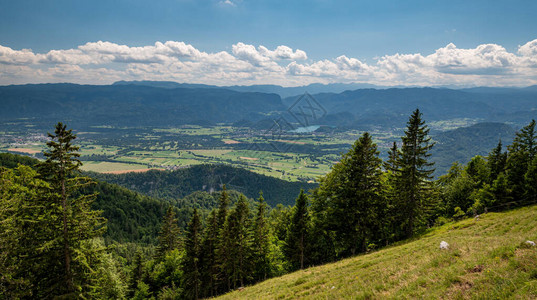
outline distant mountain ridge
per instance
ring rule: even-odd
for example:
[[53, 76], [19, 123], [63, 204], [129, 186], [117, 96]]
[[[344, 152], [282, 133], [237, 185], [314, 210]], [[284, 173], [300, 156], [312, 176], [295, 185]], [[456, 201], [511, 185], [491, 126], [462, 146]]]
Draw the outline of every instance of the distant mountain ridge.
[[78, 127], [86, 125], [139, 126], [168, 126], [197, 123], [201, 121], [212, 123], [227, 122], [233, 122], [243, 119], [257, 120], [274, 111], [281, 111], [285, 109], [278, 95], [253, 92], [244, 93], [223, 89], [191, 88], [182, 88], [170, 89], [131, 85], [127, 86], [118, 85], [106, 86], [66, 84], [43, 84], [39, 85], [0, 86], [0, 120], [12, 120], [20, 118], [32, 118], [38, 123], [54, 123], [58, 121], [67, 121], [74, 126]]
[[381, 89], [385, 87], [364, 83], [354, 83], [348, 84], [342, 83], [324, 84], [316, 83], [303, 86], [291, 87], [284, 87], [277, 85], [254, 85], [244, 86], [240, 85], [226, 86], [220, 86], [200, 84], [181, 83], [170, 81], [117, 81], [111, 85], [136, 85], [157, 87], [164, 88], [220, 88], [232, 90], [240, 92], [250, 92], [273, 93], [280, 95], [282, 98], [304, 94], [306, 92], [311, 94], [331, 92], [332, 93], [340, 93], [349, 90], [353, 90], [367, 88], [374, 88]]
[[[118, 82], [113, 85], [48, 84], [0, 86], [0, 121], [10, 121], [28, 117], [35, 123], [50, 124], [61, 120], [80, 128], [86, 125], [136, 126], [174, 126], [188, 124], [201, 124], [205, 125], [241, 122], [245, 124], [275, 119], [289, 115], [288, 109], [298, 101], [301, 94], [283, 99], [276, 93], [280, 88], [296, 93], [300, 90], [275, 86], [239, 86], [222, 88], [214, 86], [168, 82]], [[419, 107], [427, 121], [448, 120], [459, 118], [468, 118], [489, 122], [506, 122], [518, 126], [525, 125], [533, 118], [537, 118], [537, 86], [523, 88], [479, 88], [458, 90], [443, 88], [413, 88], [363, 89], [349, 90], [339, 93], [310, 93], [326, 113], [313, 120], [316, 124], [370, 130], [377, 127], [403, 127], [412, 111]], [[296, 122], [291, 116], [287, 122]], [[308, 89], [314, 85], [297, 89]]]

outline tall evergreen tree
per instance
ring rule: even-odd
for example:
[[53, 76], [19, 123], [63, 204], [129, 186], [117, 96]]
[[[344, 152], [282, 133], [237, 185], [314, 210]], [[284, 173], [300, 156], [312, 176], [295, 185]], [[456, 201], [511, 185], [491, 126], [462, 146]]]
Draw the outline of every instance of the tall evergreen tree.
[[422, 114], [417, 108], [409, 119], [405, 132], [405, 136], [402, 137], [402, 145], [400, 155], [398, 161], [398, 169], [395, 175], [395, 181], [396, 187], [399, 192], [399, 197], [397, 205], [397, 209], [400, 213], [398, 218], [402, 225], [403, 234], [408, 238], [413, 235], [420, 223], [424, 223], [427, 211], [429, 208], [430, 192], [432, 188], [432, 175], [435, 170], [431, 167], [435, 164], [428, 161], [429, 152], [434, 145], [428, 136], [429, 130], [422, 118]]
[[302, 189], [292, 210], [291, 221], [285, 243], [284, 252], [293, 270], [299, 269], [303, 269], [306, 261], [307, 260], [306, 255], [310, 217], [308, 209], [308, 198]]
[[221, 237], [222, 241], [222, 247], [218, 249], [220, 257], [227, 256], [226, 260], [222, 261], [221, 265], [222, 274], [226, 280], [228, 289], [236, 288], [245, 284], [249, 280], [251, 269], [251, 237], [249, 231], [249, 211], [245, 196], [241, 195], [238, 200], [235, 207], [230, 213], [225, 222]]
[[220, 195], [217, 216], [217, 222], [218, 228], [222, 228], [225, 222], [227, 215], [230, 202], [229, 196], [227, 192], [226, 185], [223, 185], [223, 188]]
[[537, 156], [535, 156], [532, 160], [525, 175], [525, 193], [524, 198], [528, 200], [535, 200], [537, 197]]
[[[335, 238], [333, 233], [330, 229], [329, 222], [328, 201], [329, 203], [329, 192], [320, 188], [316, 188], [312, 193], [310, 209], [311, 217], [311, 225], [308, 237], [308, 259], [311, 265], [317, 265], [327, 263], [335, 260], [336, 256], [334, 245]], [[325, 181], [326, 176], [320, 178], [320, 186], [325, 186], [324, 179]]]
[[521, 129], [516, 135], [512, 144], [508, 146], [507, 169], [506, 173], [509, 184], [512, 188], [512, 195], [514, 199], [521, 200], [526, 192], [525, 175], [532, 160], [537, 150], [537, 134], [535, 131], [535, 120], [532, 120], [529, 124]]
[[202, 228], [201, 221], [197, 209], [194, 209], [193, 215], [187, 227], [187, 232], [185, 244], [185, 256], [183, 264], [184, 276], [184, 294], [186, 299], [199, 299], [201, 284], [201, 272], [202, 266], [200, 265]]
[[57, 232], [51, 231], [50, 222], [56, 223], [50, 216], [50, 203], [48, 199], [52, 196], [49, 184], [39, 179], [37, 172], [26, 166], [20, 166], [12, 170], [0, 167], [0, 286], [0, 298], [11, 299], [32, 298], [47, 298], [48, 285], [59, 280], [54, 276], [62, 273], [63, 268], [57, 261], [62, 257], [56, 252], [46, 251], [46, 245], [50, 243], [50, 236]]
[[493, 184], [491, 183], [498, 178], [499, 174], [505, 171], [507, 159], [507, 153], [502, 151], [502, 143], [500, 139], [497, 146], [492, 150], [487, 159], [487, 163], [489, 170], [489, 184]]
[[[71, 143], [76, 137], [71, 130], [67, 130], [66, 125], [57, 123], [54, 134], [48, 134], [51, 139], [47, 144], [51, 152], [43, 152], [47, 160], [39, 166], [39, 170], [44, 179], [49, 182], [55, 194], [51, 199], [53, 206], [57, 207], [58, 228], [54, 231], [59, 232], [58, 236], [50, 237], [53, 244], [50, 249], [55, 249], [62, 252], [63, 273], [60, 277], [64, 280], [53, 285], [53, 294], [60, 295], [80, 295], [78, 291], [83, 291], [88, 284], [88, 275], [94, 271], [85, 263], [88, 249], [83, 248], [82, 242], [103, 235], [105, 219], [100, 216], [101, 212], [92, 210], [91, 205], [95, 198], [96, 194], [86, 195], [80, 193], [80, 189], [94, 183], [90, 178], [79, 176], [79, 169], [81, 165], [78, 152], [79, 148]], [[76, 262], [74, 259], [76, 252]]]
[[336, 235], [340, 255], [344, 256], [353, 255], [359, 251], [366, 251], [368, 241], [374, 240], [378, 232], [374, 229], [379, 227], [378, 207], [381, 200], [381, 186], [382, 164], [377, 147], [373, 142], [371, 136], [366, 132], [355, 142], [349, 152], [342, 156], [338, 168], [333, 168], [334, 186], [328, 187], [331, 191], [330, 195], [329, 210], [330, 217], [329, 222]]
[[217, 247], [219, 235], [219, 230], [217, 220], [216, 210], [212, 210], [207, 220], [202, 243], [202, 297], [214, 297], [217, 293], [217, 282], [219, 271], [219, 267], [217, 259]]
[[253, 276], [255, 281], [266, 279], [270, 274], [269, 250], [270, 245], [269, 232], [266, 219], [266, 204], [261, 192], [258, 200], [258, 204], [252, 229], [253, 240], [252, 247], [252, 259], [254, 267], [254, 272]]
[[230, 285], [228, 280], [228, 276], [223, 272], [224, 268], [221, 266], [227, 265], [230, 258], [227, 254], [226, 249], [226, 239], [224, 236], [224, 231], [223, 231], [226, 219], [228, 215], [228, 209], [230, 202], [229, 196], [227, 192], [226, 185], [223, 185], [223, 188], [220, 194], [218, 208], [216, 215], [216, 225], [218, 238], [215, 245], [216, 255], [216, 262], [215, 262], [218, 266], [219, 271], [215, 281], [217, 292], [222, 292], [228, 290]]
[[133, 297], [136, 291], [138, 284], [142, 279], [143, 277], [143, 262], [142, 253], [138, 250], [135, 255], [135, 256], [132, 268], [128, 282], [128, 291], [127, 296], [132, 297]]
[[394, 141], [391, 148], [388, 151], [388, 159], [384, 164], [384, 168], [388, 171], [394, 173], [397, 168], [397, 163], [399, 156], [399, 151], [397, 147], [397, 143]]
[[181, 244], [180, 227], [179, 229], [178, 222], [175, 212], [172, 206], [169, 206], [168, 208], [162, 224], [160, 233], [158, 237], [158, 245], [156, 251], [155, 257], [157, 260], [161, 260], [167, 252], [176, 249], [180, 248]]

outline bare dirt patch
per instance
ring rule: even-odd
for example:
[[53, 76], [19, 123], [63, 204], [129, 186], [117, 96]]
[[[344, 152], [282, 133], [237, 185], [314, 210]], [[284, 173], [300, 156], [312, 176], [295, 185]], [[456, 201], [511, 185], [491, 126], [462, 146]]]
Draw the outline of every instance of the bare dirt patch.
[[143, 173], [152, 170], [165, 170], [163, 169], [158, 168], [154, 168], [152, 169], [141, 169], [127, 170], [123, 170], [111, 171], [103, 172], [101, 173], [110, 174], [117, 174], [134, 173]]
[[259, 159], [258, 158], [246, 157], [239, 157], [240, 159], [251, 160], [255, 161]]
[[241, 143], [241, 142], [233, 140], [224, 140], [223, 142], [226, 144], [237, 144]]
[[36, 150], [35, 150], [27, 148], [9, 148], [8, 151], [15, 152], [23, 153], [32, 154], [40, 153], [42, 151]]
[[295, 144], [304, 145], [307, 143], [298, 141], [286, 140], [277, 140], [279, 142], [288, 143]]

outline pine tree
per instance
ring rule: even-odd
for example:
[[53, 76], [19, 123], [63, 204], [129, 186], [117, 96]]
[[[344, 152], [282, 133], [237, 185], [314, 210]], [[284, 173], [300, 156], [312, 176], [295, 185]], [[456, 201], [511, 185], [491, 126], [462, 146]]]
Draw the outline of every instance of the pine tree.
[[[311, 265], [318, 265], [330, 262], [336, 260], [336, 255], [334, 245], [334, 235], [330, 228], [328, 220], [329, 218], [328, 208], [329, 196], [323, 189], [317, 187], [312, 193], [310, 210], [311, 214], [311, 224], [308, 241], [308, 259]], [[324, 186], [323, 182], [326, 177], [320, 177], [320, 186]]]
[[219, 230], [217, 220], [216, 210], [212, 210], [207, 220], [202, 243], [202, 289], [204, 292], [201, 296], [208, 297], [214, 297], [217, 293], [217, 282], [219, 271], [219, 267], [217, 261], [217, 247], [219, 235]]
[[353, 255], [359, 251], [364, 252], [367, 248], [367, 242], [375, 239], [378, 235], [375, 229], [379, 227], [376, 221], [379, 217], [377, 209], [381, 200], [381, 172], [382, 161], [378, 156], [379, 152], [370, 135], [366, 132], [356, 141], [348, 153], [343, 156], [338, 167], [333, 169], [335, 186], [329, 187], [331, 191], [330, 195], [329, 212], [330, 217], [329, 222], [335, 233], [340, 248], [338, 252], [343, 256]]
[[130, 297], [133, 297], [137, 289], [138, 283], [142, 280], [143, 274], [143, 264], [142, 253], [139, 251], [137, 251], [134, 258], [133, 267], [129, 278], [128, 285], [128, 291], [127, 295]]
[[428, 162], [429, 152], [434, 145], [428, 136], [429, 130], [424, 121], [421, 119], [422, 115], [418, 108], [411, 115], [406, 127], [405, 134], [402, 138], [402, 144], [395, 181], [396, 188], [399, 192], [399, 196], [397, 207], [402, 225], [403, 232], [406, 237], [411, 237], [420, 223], [423, 223], [429, 208], [430, 192], [432, 188], [432, 175], [434, 171], [432, 167], [434, 163]]
[[223, 292], [230, 289], [229, 288], [230, 285], [228, 281], [228, 276], [223, 272], [224, 268], [221, 266], [228, 264], [229, 256], [227, 255], [226, 244], [227, 242], [224, 236], [224, 232], [223, 231], [226, 219], [228, 215], [228, 208], [230, 203], [229, 196], [227, 192], [226, 185], [223, 185], [223, 188], [220, 194], [219, 201], [218, 209], [216, 215], [216, 225], [218, 238], [215, 245], [216, 255], [216, 262], [215, 262], [218, 267], [219, 271], [216, 277], [216, 286], [217, 292]]
[[512, 188], [513, 198], [519, 200], [523, 198], [524, 194], [526, 194], [525, 175], [532, 160], [537, 150], [537, 135], [535, 131], [535, 120], [532, 120], [529, 125], [522, 128], [521, 131], [516, 134], [512, 144], [508, 146], [507, 169], [506, 173], [509, 184]]
[[492, 184], [493, 181], [496, 180], [499, 175], [504, 171], [506, 167], [507, 157], [507, 153], [502, 152], [502, 144], [501, 139], [498, 143], [497, 147], [494, 148], [489, 155], [487, 160], [487, 164], [490, 172], [489, 177], [489, 184]]
[[0, 290], [0, 298], [10, 299], [31, 298], [40, 298], [48, 296], [45, 291], [50, 287], [47, 285], [58, 280], [55, 276], [63, 270], [57, 259], [62, 258], [55, 252], [49, 252], [44, 250], [50, 242], [50, 236], [55, 233], [50, 231], [51, 223], [56, 221], [50, 218], [48, 199], [52, 196], [49, 184], [39, 179], [37, 172], [26, 166], [20, 166], [12, 170], [0, 167]]
[[388, 151], [388, 159], [384, 164], [384, 166], [385, 170], [393, 173], [396, 171], [397, 167], [397, 163], [399, 156], [399, 152], [397, 147], [397, 143], [394, 141], [392, 146]]
[[528, 200], [533, 200], [537, 198], [537, 156], [535, 156], [532, 160], [525, 175], [525, 193], [524, 198]]
[[285, 243], [284, 252], [293, 270], [299, 269], [303, 269], [306, 261], [306, 252], [308, 236], [308, 229], [310, 218], [308, 210], [308, 198], [302, 189], [292, 210], [291, 221]]
[[221, 236], [222, 243], [219, 252], [219, 257], [227, 256], [227, 258], [220, 263], [221, 273], [227, 284], [228, 289], [236, 288], [245, 284], [249, 278], [251, 270], [251, 261], [250, 257], [251, 249], [251, 241], [249, 231], [249, 210], [246, 202], [246, 198], [241, 194], [234, 209], [230, 213], [226, 220]]
[[225, 222], [227, 215], [227, 211], [230, 203], [229, 196], [227, 192], [226, 185], [223, 185], [223, 188], [220, 195], [219, 199], [219, 203], [217, 215], [217, 220], [218, 228], [222, 228]]
[[252, 259], [254, 267], [254, 274], [253, 276], [255, 281], [263, 280], [270, 276], [270, 269], [269, 254], [270, 248], [269, 231], [266, 220], [266, 204], [261, 192], [258, 201], [258, 205], [252, 230], [253, 238], [253, 249], [252, 253], [253, 257]]
[[181, 244], [180, 230], [174, 209], [170, 206], [167, 210], [166, 214], [164, 218], [160, 233], [158, 237], [158, 246], [156, 250], [155, 258], [158, 260], [161, 260], [167, 252], [176, 249], [180, 248]]
[[[82, 242], [102, 235], [106, 229], [104, 225], [106, 220], [100, 216], [101, 212], [92, 210], [91, 205], [95, 198], [95, 194], [85, 195], [80, 193], [81, 189], [95, 183], [89, 178], [79, 176], [79, 169], [81, 165], [78, 152], [79, 148], [71, 143], [76, 137], [71, 130], [67, 130], [65, 124], [57, 123], [54, 134], [48, 134], [51, 139], [47, 144], [51, 152], [45, 152], [46, 161], [39, 166], [39, 170], [44, 179], [49, 182], [55, 194], [51, 199], [53, 207], [52, 218], [58, 218], [60, 226], [54, 229], [59, 235], [50, 237], [54, 245], [49, 248], [61, 252], [63, 268], [62, 281], [52, 285], [53, 294], [58, 295], [64, 294], [74, 296], [76, 291], [83, 291], [88, 284], [88, 275], [94, 271], [85, 262], [87, 256], [93, 254], [86, 251], [91, 251], [82, 247]], [[60, 241], [61, 245], [57, 245], [56, 241]]]
[[399, 167], [398, 162], [400, 158], [400, 152], [395, 141], [394, 141], [391, 148], [388, 151], [388, 160], [384, 164], [384, 168], [386, 171], [383, 177], [383, 187], [382, 189], [383, 193], [382, 197], [386, 203], [382, 209], [384, 217], [382, 219], [382, 239], [386, 244], [395, 240], [398, 232], [401, 230], [397, 227], [401, 226], [396, 218], [398, 213], [397, 205], [399, 194], [396, 184], [396, 176]]
[[202, 227], [199, 215], [197, 209], [194, 209], [193, 215], [187, 227], [187, 232], [185, 244], [185, 256], [183, 264], [184, 278], [184, 294], [186, 299], [199, 299], [201, 283], [201, 272], [202, 266], [200, 265], [201, 251], [201, 241]]

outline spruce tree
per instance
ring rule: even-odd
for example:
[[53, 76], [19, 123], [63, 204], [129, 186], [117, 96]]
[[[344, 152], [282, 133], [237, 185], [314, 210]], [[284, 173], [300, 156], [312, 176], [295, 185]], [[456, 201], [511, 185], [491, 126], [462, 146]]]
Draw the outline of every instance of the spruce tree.
[[367, 242], [375, 239], [378, 235], [375, 229], [379, 227], [377, 223], [379, 216], [378, 209], [381, 198], [381, 186], [382, 164], [377, 147], [373, 142], [371, 136], [366, 132], [356, 141], [348, 153], [343, 156], [338, 167], [333, 169], [335, 186], [330, 187], [329, 222], [336, 235], [340, 255], [344, 256], [353, 255], [359, 251], [363, 253], [367, 248]]
[[216, 215], [216, 225], [218, 238], [215, 245], [216, 257], [216, 262], [215, 262], [218, 267], [219, 271], [216, 277], [216, 288], [218, 292], [223, 292], [230, 289], [229, 288], [230, 285], [228, 281], [228, 276], [224, 273], [224, 269], [222, 266], [228, 264], [229, 257], [226, 252], [227, 244], [226, 238], [224, 236], [224, 231], [223, 231], [226, 219], [228, 215], [228, 209], [230, 202], [229, 196], [227, 192], [226, 185], [223, 185], [223, 188], [220, 194], [218, 208]]
[[158, 238], [158, 245], [156, 251], [155, 257], [157, 260], [161, 260], [167, 252], [176, 249], [180, 248], [181, 244], [180, 230], [174, 209], [170, 206], [167, 210], [166, 214], [164, 218]]
[[525, 175], [525, 193], [524, 198], [527, 200], [535, 200], [537, 197], [537, 156], [535, 156], [532, 160]]
[[33, 298], [43, 298], [47, 296], [47, 290], [50, 284], [58, 281], [57, 275], [61, 273], [63, 269], [58, 261], [62, 257], [59, 252], [46, 250], [46, 245], [50, 243], [50, 237], [57, 232], [51, 230], [51, 223], [56, 223], [50, 214], [50, 202], [51, 192], [49, 184], [39, 179], [36, 171], [26, 166], [20, 166], [12, 170], [0, 167], [0, 282], [0, 298], [10, 299]]
[[217, 258], [217, 247], [219, 235], [219, 230], [217, 220], [216, 210], [212, 210], [207, 220], [204, 232], [202, 244], [202, 295], [204, 297], [214, 297], [217, 293], [217, 281], [219, 272], [219, 268]]
[[217, 223], [219, 228], [222, 228], [226, 219], [227, 215], [228, 209], [230, 202], [229, 196], [227, 192], [226, 185], [223, 185], [223, 188], [220, 195], [217, 216]]
[[184, 283], [183, 288], [185, 299], [199, 299], [200, 295], [201, 281], [201, 272], [202, 266], [200, 265], [201, 251], [201, 243], [202, 227], [200, 217], [196, 208], [194, 211], [192, 217], [187, 227], [187, 232], [185, 244], [185, 257], [183, 263], [183, 269]]
[[495, 180], [496, 180], [499, 175], [504, 172], [506, 166], [507, 158], [507, 153], [502, 151], [502, 143], [500, 139], [497, 146], [493, 149], [489, 155], [487, 160], [487, 164], [489, 169], [489, 179], [488, 183], [491, 184]]
[[399, 193], [397, 208], [403, 232], [406, 237], [411, 237], [415, 232], [420, 223], [423, 224], [427, 213], [430, 208], [430, 194], [432, 187], [431, 181], [434, 170], [432, 167], [434, 163], [428, 161], [430, 154], [429, 152], [434, 145], [428, 136], [429, 130], [422, 118], [422, 114], [417, 108], [409, 119], [405, 132], [405, 136], [402, 137], [402, 145], [397, 165], [398, 165], [395, 181], [396, 188]]
[[51, 218], [57, 218], [59, 226], [53, 229], [58, 235], [49, 237], [52, 243], [49, 249], [54, 249], [62, 255], [63, 274], [59, 275], [62, 281], [51, 285], [51, 293], [57, 295], [82, 296], [79, 291], [84, 292], [84, 288], [88, 286], [88, 277], [94, 270], [86, 264], [87, 256], [92, 255], [91, 250], [83, 248], [82, 242], [102, 235], [106, 229], [104, 225], [106, 220], [100, 216], [102, 212], [92, 210], [91, 206], [96, 196], [95, 194], [86, 195], [81, 193], [81, 189], [95, 183], [89, 178], [80, 176], [79, 169], [81, 165], [78, 152], [79, 147], [71, 144], [76, 137], [71, 130], [67, 130], [66, 125], [57, 123], [54, 134], [47, 134], [52, 139], [47, 144], [51, 151], [43, 153], [47, 158], [45, 162], [40, 164], [39, 170], [44, 179], [49, 182], [55, 194], [50, 200], [52, 205]]
[[388, 151], [388, 159], [384, 164], [384, 166], [385, 170], [394, 173], [397, 168], [397, 163], [399, 155], [399, 152], [397, 147], [397, 143], [394, 141], [391, 148]]
[[251, 237], [249, 231], [249, 211], [245, 196], [241, 194], [234, 209], [230, 213], [226, 220], [221, 236], [222, 243], [219, 252], [219, 257], [227, 256], [227, 258], [221, 262], [221, 273], [224, 279], [227, 283], [228, 290], [242, 286], [250, 279], [251, 265]]
[[308, 210], [308, 198], [302, 189], [292, 210], [291, 221], [285, 242], [284, 252], [293, 270], [299, 269], [303, 269], [306, 261], [307, 261], [306, 254], [309, 229], [309, 224], [310, 218]]
[[526, 193], [525, 175], [532, 160], [537, 150], [537, 135], [535, 131], [535, 120], [532, 120], [529, 125], [522, 128], [516, 135], [512, 144], [508, 147], [507, 168], [506, 166], [507, 179], [512, 189], [512, 195], [515, 200], [521, 200], [527, 192]]
[[[311, 265], [317, 265], [327, 263], [335, 260], [336, 256], [334, 245], [335, 238], [333, 233], [330, 229], [328, 207], [329, 197], [325, 190], [318, 188], [312, 191], [310, 210], [311, 216], [310, 224], [311, 222], [310, 230], [308, 236], [308, 260]], [[320, 180], [321, 181], [320, 186], [324, 186], [323, 180], [324, 182], [325, 177], [321, 177]]]
[[269, 247], [270, 247], [269, 232], [266, 219], [266, 204], [261, 192], [258, 201], [258, 205], [253, 224], [252, 232], [253, 236], [252, 251], [253, 258], [252, 259], [254, 267], [254, 272], [253, 276], [255, 281], [263, 280], [270, 276]]
[[142, 253], [138, 250], [135, 255], [135, 256], [132, 268], [128, 282], [128, 291], [127, 296], [132, 297], [133, 297], [137, 289], [138, 285], [138, 283], [142, 280], [143, 274], [143, 262]]

